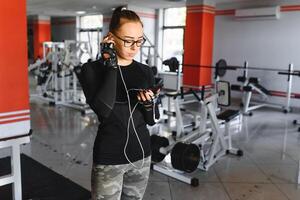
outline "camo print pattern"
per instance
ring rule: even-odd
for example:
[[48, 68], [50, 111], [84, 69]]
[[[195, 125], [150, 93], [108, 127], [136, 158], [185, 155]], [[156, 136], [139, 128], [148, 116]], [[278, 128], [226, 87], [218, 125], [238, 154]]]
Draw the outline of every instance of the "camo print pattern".
[[150, 157], [146, 157], [142, 168], [139, 167], [142, 165], [142, 160], [137, 161], [133, 163], [137, 168], [130, 164], [116, 165], [94, 165], [92, 171], [92, 200], [142, 200], [148, 181], [151, 161]]

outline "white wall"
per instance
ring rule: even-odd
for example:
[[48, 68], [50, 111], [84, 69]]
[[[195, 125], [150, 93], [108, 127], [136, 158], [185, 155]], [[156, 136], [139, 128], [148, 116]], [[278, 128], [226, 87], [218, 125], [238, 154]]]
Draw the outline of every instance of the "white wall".
[[[155, 35], [156, 37], [156, 30], [155, 32], [157, 20], [157, 15], [155, 11], [155, 9], [144, 8], [138, 7], [132, 5], [128, 5], [128, 9], [131, 10], [135, 11], [139, 16], [141, 19], [143, 23], [144, 28], [144, 32], [145, 36], [149, 39], [152, 45], [155, 45], [155, 39], [156, 41]], [[144, 47], [140, 48], [143, 52], [143, 57], [142, 62], [145, 63], [146, 57], [146, 53], [148, 56], [148, 49]], [[154, 65], [154, 50], [152, 49], [150, 53], [152, 55], [151, 59], [152, 58], [149, 64], [152, 65]], [[138, 54], [135, 59], [139, 61], [141, 60], [140, 58], [140, 54]], [[144, 46], [148, 46], [150, 45], [147, 41]]]
[[[282, 12], [280, 20], [267, 20], [245, 21], [238, 21], [234, 19], [234, 16], [216, 16], [215, 23], [214, 57], [214, 64], [221, 58], [226, 59], [229, 65], [243, 65], [244, 61], [248, 61], [250, 67], [276, 68], [279, 69], [287, 70], [289, 63], [294, 63], [294, 69], [300, 70], [300, 28], [299, 24], [300, 18], [300, 11], [294, 12]], [[259, 77], [263, 86], [270, 90], [281, 91], [286, 91], [287, 77], [278, 75], [276, 72], [258, 71], [251, 70], [253, 71], [249, 71], [249, 76]], [[242, 71], [231, 71], [223, 78], [236, 84], [236, 77], [242, 75]], [[300, 93], [300, 78], [294, 76], [293, 87], [293, 92]], [[272, 101], [277, 102], [283, 102], [284, 98], [273, 98]], [[296, 106], [300, 104], [300, 100], [293, 100], [292, 105]]]

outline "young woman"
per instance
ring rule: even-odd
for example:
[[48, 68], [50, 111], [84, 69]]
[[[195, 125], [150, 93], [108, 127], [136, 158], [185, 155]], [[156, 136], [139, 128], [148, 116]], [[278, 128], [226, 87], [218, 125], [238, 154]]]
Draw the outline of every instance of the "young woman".
[[108, 35], [104, 38], [102, 43], [113, 43], [118, 63], [114, 66], [106, 64], [107, 60], [103, 58], [83, 65], [79, 78], [88, 103], [97, 115], [100, 123], [94, 145], [93, 152], [92, 187], [92, 200], [109, 199], [114, 200], [123, 199], [142, 199], [146, 188], [149, 175], [150, 165], [151, 160], [150, 155], [150, 137], [146, 124], [153, 125], [153, 105], [152, 101], [154, 94], [149, 88], [153, 87], [154, 83], [154, 77], [150, 67], [135, 61], [134, 57], [138, 52], [145, 41], [143, 34], [143, 25], [139, 17], [135, 12], [119, 7], [114, 12], [110, 24]]

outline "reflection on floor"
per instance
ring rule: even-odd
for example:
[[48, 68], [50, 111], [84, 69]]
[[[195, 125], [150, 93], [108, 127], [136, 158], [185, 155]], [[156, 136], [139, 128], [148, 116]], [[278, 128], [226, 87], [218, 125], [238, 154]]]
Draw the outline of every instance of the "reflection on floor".
[[[259, 110], [254, 112], [254, 117], [243, 117], [243, 125], [240, 132], [234, 135], [234, 144], [244, 150], [244, 156], [240, 158], [234, 157], [225, 157], [211, 167], [209, 172], [197, 171], [193, 174], [198, 177], [200, 182], [199, 187], [193, 187], [153, 171], [151, 173], [150, 179], [145, 196], [144, 200], [180, 200], [184, 199], [195, 200], [286, 200], [300, 200], [300, 185], [297, 185], [298, 169], [298, 164], [300, 157], [300, 134], [292, 123], [294, 119], [300, 118], [299, 113], [284, 114], [277, 110]], [[90, 116], [82, 117], [80, 112], [69, 108], [61, 107], [51, 107], [44, 103], [38, 102], [31, 102], [32, 129], [34, 133], [31, 139], [31, 143], [22, 147], [23, 152], [68, 178], [90, 190], [90, 173], [92, 158], [92, 148], [97, 128], [97, 121], [94, 115]]]

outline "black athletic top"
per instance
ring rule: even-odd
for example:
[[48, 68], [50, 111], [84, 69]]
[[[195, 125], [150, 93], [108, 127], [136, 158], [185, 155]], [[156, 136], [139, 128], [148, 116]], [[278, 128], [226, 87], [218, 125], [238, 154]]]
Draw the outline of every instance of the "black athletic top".
[[[150, 139], [149, 132], [146, 126], [146, 122], [151, 125], [154, 125], [153, 116], [153, 107], [146, 108], [141, 104], [137, 103], [137, 92], [131, 89], [144, 89], [153, 87], [154, 83], [154, 77], [151, 68], [138, 62], [134, 61], [129, 66], [121, 66], [121, 71], [129, 93], [131, 106], [131, 110], [137, 104], [135, 111], [133, 113], [133, 119], [136, 132], [135, 133], [131, 122], [127, 132], [128, 120], [130, 115], [127, 96], [121, 77], [119, 69], [108, 69], [104, 66], [102, 61], [100, 60], [89, 63], [83, 65], [79, 79], [86, 97], [87, 102], [97, 115], [100, 122], [97, 135], [94, 143], [93, 154], [93, 160], [95, 164], [113, 165], [129, 163], [124, 154], [124, 149], [128, 133], [129, 134], [128, 145], [127, 143], [126, 153], [130, 161], [133, 162], [142, 159], [142, 150], [136, 135], [137, 134], [144, 150], [144, 156], [146, 157], [150, 155]], [[113, 101], [114, 101], [112, 108], [105, 117], [103, 113], [103, 109], [99, 102], [103, 99], [101, 98], [109, 99], [114, 90], [116, 91]], [[104, 85], [109, 81], [106, 74], [112, 73], [112, 70], [115, 70], [116, 86], [111, 87], [110, 90], [106, 90], [106, 94], [101, 93], [101, 85]]]

